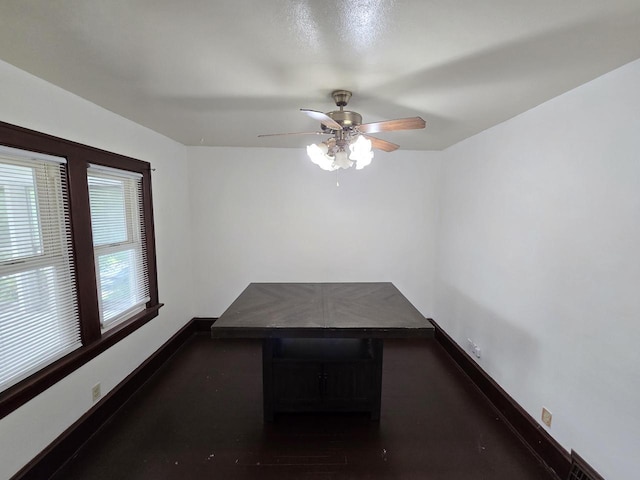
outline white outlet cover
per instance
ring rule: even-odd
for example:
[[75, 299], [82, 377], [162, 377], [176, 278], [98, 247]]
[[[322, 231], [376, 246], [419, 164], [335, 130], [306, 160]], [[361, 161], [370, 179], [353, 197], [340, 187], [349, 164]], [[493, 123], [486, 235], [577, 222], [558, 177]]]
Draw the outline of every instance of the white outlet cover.
[[101, 396], [101, 386], [99, 382], [98, 384], [94, 385], [92, 389], [92, 398], [94, 402], [98, 400]]
[[551, 427], [552, 418], [552, 414], [549, 410], [544, 407], [542, 409], [542, 413], [541, 418], [543, 423], [549, 427]]

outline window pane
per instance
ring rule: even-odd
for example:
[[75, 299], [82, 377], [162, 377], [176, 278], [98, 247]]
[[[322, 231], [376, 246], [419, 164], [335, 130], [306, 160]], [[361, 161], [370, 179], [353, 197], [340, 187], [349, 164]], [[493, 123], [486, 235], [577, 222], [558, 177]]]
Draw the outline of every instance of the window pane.
[[128, 241], [125, 190], [124, 181], [116, 179], [89, 176], [88, 180], [89, 186], [93, 240], [95, 246], [125, 242]]
[[0, 262], [18, 259], [22, 257], [38, 255], [42, 253], [42, 239], [36, 199], [36, 192], [34, 168], [5, 164], [0, 164]]
[[66, 280], [67, 274], [51, 266], [0, 276], [0, 344], [1, 351], [0, 384], [11, 384], [30, 373], [33, 369], [49, 363], [79, 346], [79, 337], [78, 324], [66, 320], [78, 315], [74, 304], [64, 300], [74, 295], [72, 287]]
[[136, 281], [135, 268], [135, 253], [132, 249], [120, 252], [100, 255], [98, 261], [98, 276], [100, 283], [100, 292], [102, 307], [103, 321], [106, 322], [131, 308], [139, 304]]

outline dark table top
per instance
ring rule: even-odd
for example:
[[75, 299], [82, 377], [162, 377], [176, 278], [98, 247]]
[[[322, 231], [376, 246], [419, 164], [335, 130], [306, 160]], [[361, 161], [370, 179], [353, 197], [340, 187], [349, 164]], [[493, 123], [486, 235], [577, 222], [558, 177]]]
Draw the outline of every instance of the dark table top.
[[392, 283], [251, 283], [211, 327], [213, 338], [227, 337], [244, 338], [299, 337], [372, 338], [433, 337], [434, 328]]

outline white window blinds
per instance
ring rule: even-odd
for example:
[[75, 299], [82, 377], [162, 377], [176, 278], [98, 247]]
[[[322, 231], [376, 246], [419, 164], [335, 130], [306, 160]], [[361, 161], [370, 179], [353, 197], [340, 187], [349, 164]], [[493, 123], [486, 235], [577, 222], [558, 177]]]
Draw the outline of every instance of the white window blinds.
[[65, 159], [1, 146], [0, 151], [0, 390], [4, 390], [48, 364], [81, 346], [80, 332], [69, 218]]
[[150, 299], [146, 255], [141, 175], [106, 167], [91, 165], [88, 171], [88, 176], [92, 229], [99, 296], [99, 305], [102, 328], [108, 328], [142, 310]]

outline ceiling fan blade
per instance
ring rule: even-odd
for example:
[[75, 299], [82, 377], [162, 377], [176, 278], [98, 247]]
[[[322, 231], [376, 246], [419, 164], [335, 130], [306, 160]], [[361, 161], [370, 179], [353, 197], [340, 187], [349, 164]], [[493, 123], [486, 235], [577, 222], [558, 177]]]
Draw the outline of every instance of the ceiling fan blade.
[[373, 133], [399, 130], [420, 129], [425, 128], [426, 122], [420, 117], [409, 117], [400, 119], [375, 122], [363, 124], [357, 126], [358, 131], [365, 133]]
[[315, 131], [317, 132], [299, 132], [285, 133], [265, 134], [261, 134], [257, 136], [259, 137], [267, 137], [276, 136], [297, 135], [326, 135], [331, 133], [329, 132]]
[[372, 147], [386, 152], [390, 152], [398, 149], [399, 145], [383, 140], [379, 138], [366, 135], [362, 135], [366, 138], [371, 141]]
[[342, 126], [330, 117], [324, 113], [318, 111], [307, 109], [301, 109], [301, 111], [309, 116], [314, 119], [318, 121], [325, 126], [333, 130], [342, 130]]

